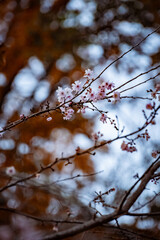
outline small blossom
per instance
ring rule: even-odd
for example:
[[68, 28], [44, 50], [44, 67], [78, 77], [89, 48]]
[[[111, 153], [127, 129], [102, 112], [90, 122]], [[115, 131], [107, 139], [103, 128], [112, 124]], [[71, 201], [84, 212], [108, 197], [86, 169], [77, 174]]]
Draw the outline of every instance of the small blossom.
[[96, 95], [94, 92], [90, 92], [88, 95], [88, 99], [94, 102], [98, 101], [97, 100]]
[[131, 145], [129, 147], [129, 143], [125, 143], [125, 141], [123, 141], [121, 145], [122, 152], [123, 151], [131, 152], [131, 153], [135, 151], [137, 151], [136, 147]]
[[152, 155], [153, 158], [156, 158], [158, 153], [156, 152], [158, 151], [152, 151], [151, 155]]
[[72, 84], [72, 90], [76, 92], [76, 93], [80, 91], [82, 88], [82, 83], [78, 80], [76, 81]]
[[160, 83], [157, 83], [156, 86], [156, 92], [160, 91]]
[[40, 178], [40, 174], [38, 173], [36, 173], [35, 177], [38, 178]]
[[58, 100], [60, 102], [64, 102], [65, 98], [65, 91], [61, 88], [63, 87], [58, 87], [57, 91], [56, 89]]
[[65, 100], [69, 100], [72, 99], [73, 95], [72, 93], [72, 89], [68, 87], [67, 86], [64, 90], [65, 94]]
[[49, 117], [45, 120], [50, 121], [52, 120], [52, 117]]
[[93, 77], [93, 71], [89, 69], [85, 70], [85, 72], [84, 77], [88, 79], [92, 79]]
[[8, 176], [12, 176], [15, 175], [16, 171], [14, 167], [15, 166], [10, 166], [12, 167], [7, 167], [6, 169], [6, 173]]
[[116, 101], [120, 101], [120, 93], [118, 92], [114, 92], [113, 97], [115, 100]]
[[74, 111], [72, 108], [67, 108], [64, 113], [64, 115], [63, 119], [66, 120], [70, 120], [73, 115]]
[[115, 84], [113, 83], [108, 83], [107, 88], [107, 90], [112, 90], [115, 86]]
[[147, 141], [148, 141], [150, 137], [148, 133], [148, 132], [147, 128], [145, 131], [145, 135], [144, 133], [146, 140]]
[[157, 96], [156, 97], [157, 92], [156, 91], [152, 91], [154, 92], [151, 92], [151, 95], [155, 100]]
[[147, 104], [146, 105], [146, 109], [151, 110], [153, 109], [153, 105], [152, 107], [151, 103]]
[[81, 107], [80, 109], [78, 109], [77, 113], [83, 113], [83, 114], [87, 111], [85, 111], [87, 107], [85, 106]]
[[87, 101], [87, 97], [84, 95], [80, 97], [81, 101], [82, 102], [86, 102]]
[[104, 113], [102, 114], [101, 115], [100, 121], [104, 122], [102, 123], [107, 123], [107, 115], [105, 115]]
[[99, 100], [104, 99], [106, 95], [104, 90], [100, 90], [100, 92], [99, 90], [96, 96], [96, 99]]
[[103, 136], [102, 132], [101, 134], [100, 131], [97, 132], [99, 133], [94, 133], [91, 135], [92, 141], [93, 139], [96, 143], [99, 139], [99, 138]]
[[25, 117], [25, 115], [24, 114], [20, 114], [20, 119], [24, 119]]
[[53, 226], [53, 231], [56, 232], [58, 232], [58, 226], [56, 225]]
[[124, 140], [121, 145], [121, 149], [124, 151], [127, 151], [128, 149], [128, 144], [124, 143], [126, 142]]

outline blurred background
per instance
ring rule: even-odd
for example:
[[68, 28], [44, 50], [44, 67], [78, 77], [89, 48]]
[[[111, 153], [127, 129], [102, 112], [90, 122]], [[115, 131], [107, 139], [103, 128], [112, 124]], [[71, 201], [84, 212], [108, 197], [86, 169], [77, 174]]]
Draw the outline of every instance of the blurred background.
[[[65, 87], [70, 86], [73, 82], [82, 78], [85, 70], [91, 68], [96, 76], [112, 61], [137, 43], [160, 25], [160, 1], [128, 0], [121, 1], [95, 0], [0, 0], [0, 126], [3, 127], [9, 123], [19, 119], [22, 113], [26, 116], [50, 106], [55, 107], [57, 102], [56, 97], [56, 90], [58, 86]], [[46, 217], [62, 219], [67, 219], [68, 215], [75, 219], [90, 219], [94, 211], [88, 207], [89, 202], [94, 199], [98, 191], [104, 192], [114, 187], [116, 191], [105, 197], [106, 204], [116, 206], [125, 192], [135, 181], [135, 174], [141, 175], [152, 162], [151, 155], [152, 150], [159, 150], [159, 134], [160, 130], [158, 124], [148, 128], [151, 139], [147, 142], [138, 139], [137, 146], [138, 151], [133, 154], [122, 152], [120, 148], [122, 141], [118, 141], [97, 151], [95, 156], [86, 155], [73, 159], [72, 164], [58, 163], [54, 168], [54, 173], [50, 170], [46, 171], [37, 178], [3, 191], [0, 195], [0, 205], [4, 207], [13, 208], [25, 213], [42, 218]], [[47, 113], [31, 119], [3, 134], [0, 140], [0, 187], [7, 185], [10, 180], [5, 174], [6, 167], [14, 166], [16, 170], [16, 175], [13, 180], [28, 176], [39, 170], [41, 166], [46, 166], [54, 161], [56, 157], [68, 156], [74, 154], [77, 147], [85, 149], [95, 144], [91, 139], [91, 133], [99, 131], [103, 133], [102, 141], [117, 137], [117, 132], [110, 123], [104, 124], [99, 122], [100, 116], [96, 111], [87, 110], [85, 114], [75, 114], [71, 120], [65, 121], [59, 112], [51, 112], [52, 121], [46, 121]], [[160, 36], [157, 32], [107, 70], [97, 84], [103, 80], [113, 82], [117, 87], [138, 74], [148, 70], [159, 63], [160, 55]], [[145, 120], [142, 112], [151, 96], [146, 90], [153, 89], [160, 80], [158, 76], [152, 81], [124, 93], [120, 103], [116, 103], [104, 101], [96, 104], [98, 108], [108, 112], [108, 116], [116, 120], [121, 131], [124, 127], [124, 133], [134, 131], [143, 124]], [[0, 233], [1, 239], [14, 239], [11, 237], [17, 236], [21, 239], [31, 239], [48, 231], [53, 231], [55, 224], [42, 224], [24, 217], [3, 211], [0, 212]], [[132, 229], [159, 231], [160, 225], [157, 218], [140, 219], [131, 217], [123, 217], [119, 219], [119, 224], [129, 224]], [[158, 184], [150, 183], [147, 189], [135, 207], [139, 207], [160, 193]], [[150, 204], [146, 204], [142, 211], [160, 211], [160, 204], [156, 198]], [[96, 175], [57, 182], [57, 181], [80, 174], [87, 175], [100, 171], [104, 171]], [[134, 85], [158, 74], [158, 69], [137, 80]], [[102, 214], [110, 213], [113, 209], [107, 207], [103, 208], [100, 203], [97, 207]], [[133, 99], [132, 96], [141, 97], [146, 99]], [[65, 225], [58, 225], [58, 229], [64, 229]], [[160, 120], [158, 115], [156, 122]]]

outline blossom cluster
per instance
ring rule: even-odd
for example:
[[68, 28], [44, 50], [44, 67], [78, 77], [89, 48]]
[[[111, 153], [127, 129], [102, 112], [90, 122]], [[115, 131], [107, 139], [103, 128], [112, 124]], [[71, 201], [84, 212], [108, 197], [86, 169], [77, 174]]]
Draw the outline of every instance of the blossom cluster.
[[104, 135], [99, 131], [96, 133], [92, 133], [92, 136], [91, 137], [93, 141], [97, 142], [99, 139], [100, 138]]
[[160, 94], [158, 93], [160, 90], [160, 83], [157, 83], [155, 89], [156, 90], [151, 92], [151, 96], [156, 99], [157, 97], [158, 94], [158, 99], [160, 102]]
[[134, 146], [130, 143], [126, 143], [124, 140], [121, 145], [122, 152], [123, 151], [131, 152], [131, 153], [135, 151], [137, 151], [136, 147]]
[[[63, 87], [58, 87], [57, 91], [57, 96], [58, 102], [62, 105], [60, 108], [64, 120], [68, 120], [71, 119], [75, 111], [74, 110], [71, 106], [74, 102], [74, 99], [79, 96], [80, 98], [80, 104], [77, 104], [78, 108], [77, 112], [85, 113], [85, 109], [88, 107], [83, 105], [85, 104], [83, 103], [96, 102], [99, 100], [105, 99], [107, 91], [108, 90], [109, 91], [113, 90], [114, 86], [114, 83], [111, 83], [103, 81], [98, 87], [97, 91], [94, 91], [91, 87], [91, 83], [95, 80], [93, 77], [93, 71], [89, 69], [87, 69], [84, 74], [83, 79], [87, 79], [86, 80], [85, 82], [78, 80], [73, 83], [71, 87], [61, 88]], [[115, 102], [120, 100], [120, 93], [118, 92], [114, 92], [113, 97], [115, 101]], [[107, 118], [103, 113], [100, 120], [104, 123], [105, 123]]]

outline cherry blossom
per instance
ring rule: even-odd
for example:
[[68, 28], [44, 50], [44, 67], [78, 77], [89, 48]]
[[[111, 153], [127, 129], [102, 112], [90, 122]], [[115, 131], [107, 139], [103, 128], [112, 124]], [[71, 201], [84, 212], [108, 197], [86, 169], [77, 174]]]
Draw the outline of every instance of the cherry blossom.
[[49, 117], [45, 120], [50, 121], [52, 120], [52, 117]]
[[61, 88], [63, 87], [58, 87], [57, 91], [56, 89], [58, 100], [59, 102], [63, 103], [65, 99], [65, 91]]
[[98, 133], [92, 133], [91, 137], [93, 141], [94, 140], [96, 143], [99, 139], [99, 138], [103, 136], [102, 132], [101, 134], [100, 131], [96, 132]]
[[83, 113], [83, 114], [87, 111], [85, 111], [87, 107], [88, 106], [84, 106], [82, 107], [79, 109], [78, 109], [77, 113]]
[[64, 116], [63, 119], [66, 120], [70, 120], [72, 118], [74, 111], [72, 108], [66, 108], [64, 112], [63, 111]]
[[107, 123], [107, 115], [106, 115], [103, 113], [102, 112], [100, 119], [101, 122], [102, 120], [102, 123]]
[[117, 101], [120, 101], [120, 93], [118, 92], [114, 92], [113, 97], [117, 103]]
[[12, 167], [7, 167], [6, 169], [6, 173], [8, 176], [12, 176], [15, 175], [16, 171], [14, 167], [15, 166], [10, 166]]
[[67, 86], [64, 90], [65, 94], [65, 100], [69, 100], [73, 98], [72, 89], [68, 87]]
[[151, 103], [147, 104], [146, 105], [146, 109], [151, 110], [153, 109], [153, 107]]
[[82, 82], [81, 82], [78, 80], [76, 81], [72, 84], [72, 90], [76, 92], [75, 93], [79, 92], [82, 88]]
[[151, 155], [152, 155], [153, 158], [156, 158], [158, 154], [158, 152], [156, 151], [152, 151]]
[[136, 147], [129, 144], [130, 143], [125, 143], [125, 141], [123, 141], [121, 145], [122, 152], [123, 151], [131, 152], [131, 153], [135, 151], [137, 151]]
[[90, 80], [91, 79], [93, 78], [93, 71], [89, 69], [85, 70], [85, 72], [84, 77]]

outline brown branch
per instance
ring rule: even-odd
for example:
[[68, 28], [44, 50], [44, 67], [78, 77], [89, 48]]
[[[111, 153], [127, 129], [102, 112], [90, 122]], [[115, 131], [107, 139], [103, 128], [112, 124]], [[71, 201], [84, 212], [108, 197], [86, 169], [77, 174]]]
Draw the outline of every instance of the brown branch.
[[[46, 167], [42, 167], [41, 165], [41, 169], [33, 174], [25, 178], [21, 179], [18, 180], [5, 186], [0, 189], [0, 193], [1, 192], [9, 188], [18, 184], [26, 181], [31, 179], [35, 177], [37, 177], [37, 175], [42, 173], [44, 171], [48, 169], [54, 170], [53, 169], [53, 167], [58, 163], [62, 161], [68, 161], [75, 158], [76, 156], [80, 156], [86, 154], [90, 154], [97, 149], [98, 149], [103, 146], [111, 143], [117, 140], [118, 140], [122, 139], [127, 138], [138, 133], [143, 130], [152, 122], [155, 117], [157, 113], [160, 108], [160, 104], [154, 111], [154, 113], [151, 113], [149, 119], [147, 123], [143, 123], [145, 124], [140, 128], [137, 129], [139, 130], [134, 131], [131, 133], [121, 136], [119, 136], [113, 139], [106, 141], [100, 142], [100, 143], [82, 151], [72, 155], [68, 156], [69, 157], [56, 158], [54, 162], [50, 164]], [[139, 182], [141, 179], [141, 178], [137, 181]], [[126, 198], [128, 197], [127, 195]]]
[[[49, 112], [58, 110], [61, 107], [65, 104], [69, 102], [74, 100], [77, 96], [81, 95], [88, 87], [102, 75], [104, 71], [106, 71], [109, 67], [122, 58], [131, 51], [138, 46], [144, 41], [151, 35], [156, 32], [160, 29], [160, 25], [158, 28], [153, 31], [144, 38], [138, 43], [112, 62], [105, 68], [103, 70], [98, 76], [94, 79], [81, 91], [70, 100], [65, 102], [65, 103], [60, 104], [56, 107], [51, 108], [41, 111], [34, 113], [22, 119], [18, 119], [18, 120], [11, 123], [4, 127], [3, 126], [3, 130], [0, 130], [0, 133], [5, 132], [3, 131], [9, 130], [22, 123], [27, 120], [37, 116], [41, 115], [45, 113], [49, 113]], [[108, 95], [125, 85], [141, 76], [150, 72], [160, 67], [160, 65], [156, 66], [156, 67], [149, 70], [145, 72], [140, 74], [132, 79], [127, 81], [127, 82], [123, 84], [117, 88], [111, 91], [106, 95]]]
[[100, 77], [109, 67], [122, 58], [127, 54], [137, 47], [143, 42], [150, 36], [154, 33], [158, 31], [159, 31], [160, 27], [160, 26], [158, 27], [153, 31], [150, 33], [138, 43], [129, 49], [129, 50], [125, 52], [120, 56], [113, 61], [105, 68], [103, 70], [97, 77], [96, 79]]
[[[88, 221], [83, 224], [82, 225], [73, 227], [67, 230], [62, 231], [54, 234], [52, 234], [43, 238], [43, 240], [47, 240], [62, 239], [73, 236], [77, 234], [85, 231], [103, 224], [103, 223], [107, 223], [115, 219], [118, 219], [120, 216], [132, 214], [133, 213], [128, 213], [128, 211], [130, 208], [132, 206], [143, 191], [154, 173], [160, 166], [160, 160], [159, 162], [160, 157], [158, 157], [154, 163], [152, 163], [140, 179], [142, 180], [139, 186], [126, 202], [123, 206], [123, 200], [118, 210], [108, 215], [102, 216], [98, 218]], [[131, 189], [135, 188], [135, 184], [134, 184]], [[129, 195], [130, 193], [132, 191], [129, 191]], [[128, 193], [125, 195], [128, 196]], [[125, 200], [127, 199], [125, 198], [124, 198]], [[159, 214], [154, 214], [157, 215]]]
[[160, 212], [156, 212], [146, 213], [133, 213], [129, 212], [125, 215], [131, 216], [144, 217], [150, 217], [155, 216], [156, 217], [160, 217]]
[[0, 211], [4, 211], [12, 213], [19, 215], [24, 216], [31, 219], [35, 220], [39, 222], [46, 223], [61, 223], [76, 224], [81, 224], [85, 223], [82, 221], [68, 220], [64, 220], [50, 219], [38, 217], [22, 212], [16, 209], [5, 207], [0, 207]]
[[[135, 202], [140, 195], [143, 191], [145, 188], [145, 187], [152, 177], [152, 176], [156, 170], [160, 167], [160, 160], [159, 162], [160, 157], [160, 155], [155, 161], [146, 171], [142, 176], [141, 178], [137, 180], [137, 181], [131, 188], [127, 193], [124, 198], [123, 198], [119, 208], [120, 213], [121, 212], [128, 212], [128, 211]], [[135, 192], [129, 197], [130, 194], [133, 189], [134, 189], [138, 182], [139, 182], [141, 181], [140, 185], [139, 186]], [[128, 197], [128, 201], [127, 199]]]

